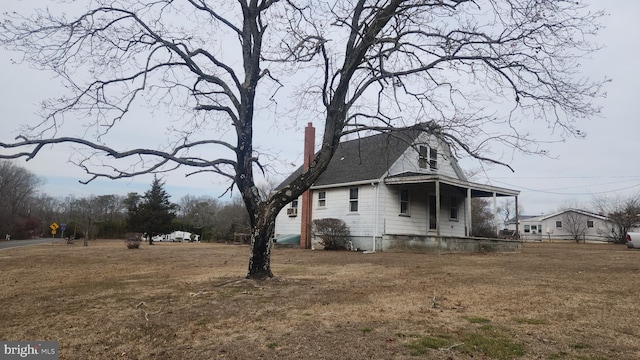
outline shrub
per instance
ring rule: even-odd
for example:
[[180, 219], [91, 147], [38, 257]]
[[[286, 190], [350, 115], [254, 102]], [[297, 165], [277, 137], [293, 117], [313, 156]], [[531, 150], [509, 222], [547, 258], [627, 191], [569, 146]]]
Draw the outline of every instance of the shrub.
[[325, 250], [350, 250], [351, 247], [349, 242], [350, 232], [346, 224], [343, 220], [332, 218], [326, 218], [322, 219], [313, 220], [312, 229], [313, 236], [320, 239], [320, 244], [323, 245]]
[[128, 249], [138, 249], [142, 241], [142, 234], [138, 233], [127, 233], [126, 236], [125, 242], [127, 246]]

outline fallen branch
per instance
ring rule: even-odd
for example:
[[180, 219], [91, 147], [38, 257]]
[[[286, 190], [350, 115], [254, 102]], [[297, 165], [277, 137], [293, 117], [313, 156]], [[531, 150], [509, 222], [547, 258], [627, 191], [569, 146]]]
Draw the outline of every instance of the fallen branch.
[[[139, 309], [144, 313], [144, 317], [146, 321], [149, 321], [149, 315], [155, 315], [160, 313], [162, 309], [161, 307], [160, 310], [156, 311], [157, 312], [151, 313], [148, 312], [144, 309]], [[142, 301], [135, 306], [135, 308], [141, 308], [142, 306], [146, 306], [146, 302]]]
[[431, 299], [430, 303], [430, 307], [432, 308], [436, 308], [437, 304], [436, 291], [434, 290], [433, 298]]
[[441, 348], [438, 350], [443, 351], [449, 351], [454, 348], [465, 344], [463, 343], [457, 343], [459, 344], [455, 344], [450, 346], [446, 348]]
[[202, 289], [197, 292], [195, 294], [194, 292], [190, 292], [189, 295], [191, 297], [199, 296], [200, 295], [208, 293], [206, 289]]
[[[240, 282], [246, 279], [242, 278], [239, 278], [241, 279], [233, 279], [221, 282], [222, 283], [215, 284], [212, 286], [216, 287], [220, 287], [231, 284]], [[204, 289], [202, 289], [196, 292], [189, 292], [189, 297], [194, 297], [205, 294], [210, 290]]]

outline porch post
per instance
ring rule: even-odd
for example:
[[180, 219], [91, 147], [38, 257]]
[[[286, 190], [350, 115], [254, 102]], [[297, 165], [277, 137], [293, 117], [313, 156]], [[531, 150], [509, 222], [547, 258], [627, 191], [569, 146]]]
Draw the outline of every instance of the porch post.
[[473, 235], [471, 229], [472, 229], [471, 202], [471, 188], [467, 188], [467, 195], [465, 203], [465, 207], [466, 217], [465, 216], [466, 224], [466, 234], [464, 234], [468, 237]]
[[497, 195], [494, 191], [493, 193], [493, 197], [494, 213], [494, 219], [496, 223], [496, 235], [498, 238], [500, 234], [499, 223], [499, 217], [497, 203]]
[[439, 179], [435, 181], [436, 202], [436, 235], [440, 237], [440, 184]]

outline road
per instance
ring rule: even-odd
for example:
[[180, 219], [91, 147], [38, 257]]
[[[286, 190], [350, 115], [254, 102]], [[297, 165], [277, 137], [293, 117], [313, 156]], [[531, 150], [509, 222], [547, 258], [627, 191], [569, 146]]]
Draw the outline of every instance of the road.
[[[16, 247], [27, 246], [35, 245], [45, 243], [51, 243], [52, 239], [48, 238], [39, 238], [41, 239], [21, 240], [9, 240], [11, 241], [0, 240], [0, 250], [3, 250]], [[61, 239], [55, 239], [54, 241], [61, 241]]]

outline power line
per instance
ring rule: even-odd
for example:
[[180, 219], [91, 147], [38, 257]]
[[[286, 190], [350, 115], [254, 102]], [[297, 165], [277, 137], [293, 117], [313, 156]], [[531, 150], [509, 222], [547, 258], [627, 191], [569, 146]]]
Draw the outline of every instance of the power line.
[[[617, 189], [595, 192], [570, 193], [568, 192], [560, 192], [544, 190], [528, 188], [527, 187], [519, 186], [500, 181], [494, 180], [495, 182], [506, 185], [511, 187], [523, 189], [529, 191], [548, 194], [557, 195], [585, 196], [588, 195], [597, 195], [626, 190], [632, 189], [638, 187], [640, 187], [640, 183], [626, 187]], [[596, 185], [590, 185], [593, 186], [598, 186]]]

